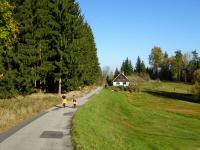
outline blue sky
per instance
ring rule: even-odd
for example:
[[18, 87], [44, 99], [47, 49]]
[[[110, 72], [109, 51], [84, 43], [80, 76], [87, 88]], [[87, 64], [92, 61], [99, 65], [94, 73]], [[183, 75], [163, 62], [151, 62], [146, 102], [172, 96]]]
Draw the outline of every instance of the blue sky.
[[98, 50], [98, 56], [101, 67], [110, 66], [114, 70], [116, 67], [120, 67], [123, 60], [127, 57], [131, 59], [134, 66], [138, 55], [144, 60], [146, 65], [148, 65], [148, 57], [152, 48], [155, 46], [159, 46], [170, 55], [174, 55], [174, 51], [178, 50], [178, 49], [185, 53], [196, 49], [200, 54], [200, 0], [76, 0], [79, 2], [83, 15], [92, 28], [95, 38], [96, 45]]

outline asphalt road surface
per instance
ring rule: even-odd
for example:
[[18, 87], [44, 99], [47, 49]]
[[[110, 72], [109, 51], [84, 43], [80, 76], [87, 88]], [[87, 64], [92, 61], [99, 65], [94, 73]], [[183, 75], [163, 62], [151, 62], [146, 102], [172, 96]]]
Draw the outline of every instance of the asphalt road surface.
[[63, 108], [60, 104], [55, 107], [48, 110], [48, 111], [29, 121], [17, 126], [14, 128], [6, 132], [0, 134], [0, 150], [72, 150], [73, 148], [71, 141], [71, 137], [70, 133], [72, 116], [79, 107], [89, 100], [90, 97], [96, 94], [101, 91], [102, 87], [98, 87], [97, 89], [82, 97], [78, 99], [78, 107], [74, 109], [72, 106], [72, 103], [67, 104], [67, 108]]

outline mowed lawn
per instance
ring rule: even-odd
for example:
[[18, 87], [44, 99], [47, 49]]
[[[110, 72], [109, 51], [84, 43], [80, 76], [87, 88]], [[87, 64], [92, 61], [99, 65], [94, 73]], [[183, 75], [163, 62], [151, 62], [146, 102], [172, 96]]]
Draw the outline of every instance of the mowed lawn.
[[[93, 149], [106, 150], [169, 150], [200, 150], [200, 104], [185, 101], [158, 95], [146, 92], [132, 93], [125, 93], [115, 92], [109, 89], [105, 89], [99, 94], [91, 99], [92, 100], [78, 110], [73, 119], [72, 126], [72, 139], [76, 149], [85, 149], [89, 150]], [[175, 84], [170, 85], [169, 83], [162, 83], [162, 85], [167, 85], [162, 88], [169, 86], [171, 89]], [[182, 90], [178, 91], [184, 93], [183, 86], [186, 86], [186, 92], [187, 90], [187, 86], [183, 84], [179, 84]], [[149, 88], [152, 85], [148, 85]]]

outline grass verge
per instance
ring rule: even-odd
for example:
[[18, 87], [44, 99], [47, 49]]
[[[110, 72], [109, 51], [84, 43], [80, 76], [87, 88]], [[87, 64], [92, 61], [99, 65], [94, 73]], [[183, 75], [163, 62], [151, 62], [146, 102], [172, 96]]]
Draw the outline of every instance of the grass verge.
[[180, 150], [196, 150], [200, 149], [200, 105], [198, 104], [152, 95], [144, 92], [129, 94], [131, 93], [124, 93], [114, 92], [108, 89], [104, 89], [100, 94], [96, 96], [89, 102], [77, 111], [73, 119], [72, 126], [72, 138], [75, 148], [76, 149], [91, 150], [89, 149], [103, 150], [133, 150], [169, 150], [173, 149]]

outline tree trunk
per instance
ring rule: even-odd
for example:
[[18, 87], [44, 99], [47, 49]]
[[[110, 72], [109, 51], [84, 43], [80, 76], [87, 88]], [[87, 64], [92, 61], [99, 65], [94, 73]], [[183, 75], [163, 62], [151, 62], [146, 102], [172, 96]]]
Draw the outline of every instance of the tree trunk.
[[178, 81], [182, 80], [181, 79], [181, 72], [179, 68], [178, 77]]
[[184, 74], [184, 81], [187, 82], [187, 71], [185, 69]]
[[58, 95], [61, 95], [61, 80], [62, 82], [61, 78], [60, 76], [59, 83]]
[[37, 86], [37, 81], [35, 79], [34, 83], [35, 89]]
[[44, 92], [46, 93], [47, 92], [46, 81], [44, 78]]
[[156, 78], [158, 81], [159, 78], [158, 67], [156, 67]]
[[42, 83], [40, 79], [40, 94], [42, 91]]

